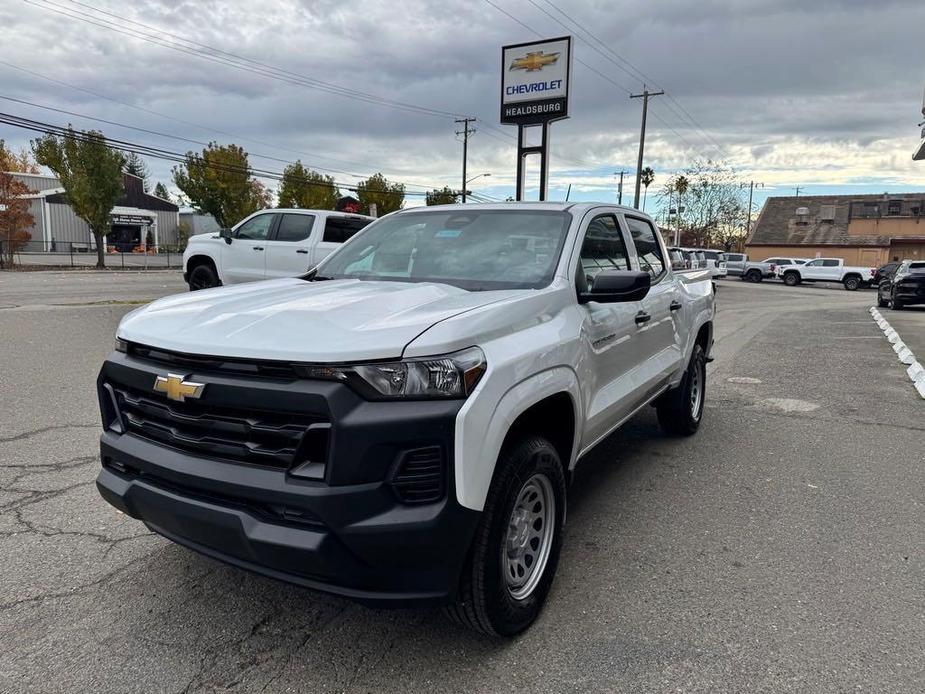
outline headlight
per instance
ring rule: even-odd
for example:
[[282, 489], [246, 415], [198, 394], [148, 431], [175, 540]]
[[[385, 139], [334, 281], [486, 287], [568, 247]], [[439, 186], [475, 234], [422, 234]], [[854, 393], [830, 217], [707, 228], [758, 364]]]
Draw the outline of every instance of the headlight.
[[471, 347], [452, 354], [381, 363], [363, 364], [348, 366], [306, 366], [306, 375], [311, 378], [347, 381], [374, 398], [395, 399], [464, 398], [471, 393], [487, 368], [483, 352], [477, 347]]
[[117, 352], [127, 353], [128, 349], [128, 341], [124, 340], [120, 338], [116, 337], [115, 339], [114, 348]]

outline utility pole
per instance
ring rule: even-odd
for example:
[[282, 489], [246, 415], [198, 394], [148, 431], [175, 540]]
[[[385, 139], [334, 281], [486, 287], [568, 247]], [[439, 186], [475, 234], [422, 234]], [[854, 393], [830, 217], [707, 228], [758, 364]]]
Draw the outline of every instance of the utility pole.
[[618, 188], [618, 204], [622, 205], [623, 187], [625, 171], [621, 170], [620, 172], [614, 172], [614, 176], [618, 175], [620, 176]]
[[[760, 188], [764, 187], [763, 183], [752, 180], [748, 183], [749, 189], [749, 195], [747, 213], [746, 236], [750, 233], [751, 227], [753, 197], [753, 193], [756, 186]], [[739, 187], [744, 188], [746, 184], [742, 183]]]
[[803, 189], [799, 186], [795, 187], [796, 197], [799, 197], [801, 189]]
[[656, 92], [649, 92], [644, 84], [644, 90], [642, 94], [630, 95], [630, 99], [643, 98], [643, 103], [641, 129], [636, 173], [634, 203], [634, 208], [639, 209], [639, 205], [641, 181], [641, 174], [643, 166], [644, 145], [645, 139], [648, 101], [650, 97], [658, 96], [664, 94], [663, 90]]
[[469, 122], [475, 122], [476, 118], [455, 119], [455, 123], [463, 123], [463, 131], [456, 131], [456, 135], [463, 135], [463, 152], [462, 175], [462, 181], [461, 202], [466, 203], [467, 192], [466, 188], [467, 184], [467, 148], [469, 135], [475, 132], [475, 129], [469, 127]]

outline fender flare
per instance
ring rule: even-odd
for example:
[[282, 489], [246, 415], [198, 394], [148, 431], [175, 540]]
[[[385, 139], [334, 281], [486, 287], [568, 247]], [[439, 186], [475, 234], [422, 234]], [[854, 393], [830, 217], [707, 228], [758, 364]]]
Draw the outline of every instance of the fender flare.
[[491, 413], [480, 413], [477, 408], [485, 404], [476, 397], [465, 405], [457, 415], [455, 435], [454, 477], [457, 501], [464, 507], [479, 511], [483, 509], [503, 443], [511, 427], [520, 415], [544, 399], [564, 392], [571, 397], [575, 419], [575, 432], [570, 460], [564, 462], [571, 471], [577, 458], [578, 444], [581, 438], [582, 402], [577, 374], [570, 367], [556, 366], [532, 375], [509, 388], [500, 399]]
[[221, 265], [212, 254], [206, 251], [196, 250], [189, 257], [184, 259], [184, 277], [188, 278], [190, 261], [197, 258], [204, 258], [210, 260], [220, 281], [224, 284], [224, 279], [222, 276], [222, 272]]

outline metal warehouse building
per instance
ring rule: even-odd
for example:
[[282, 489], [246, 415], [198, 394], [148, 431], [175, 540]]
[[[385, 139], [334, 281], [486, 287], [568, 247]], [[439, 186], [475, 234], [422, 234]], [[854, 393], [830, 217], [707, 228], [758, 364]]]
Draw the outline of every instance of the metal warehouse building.
[[[178, 217], [179, 207], [170, 202], [145, 192], [142, 179], [127, 173], [123, 175], [124, 193], [111, 212], [111, 229], [106, 244], [126, 253], [144, 244], [149, 232], [155, 246], [177, 244]], [[88, 225], [72, 211], [59, 180], [53, 176], [13, 173], [14, 177], [28, 186], [32, 193], [27, 196], [31, 202], [30, 209], [34, 222], [29, 231], [33, 249], [46, 251], [63, 250], [69, 246], [77, 250], [95, 250], [95, 241]]]

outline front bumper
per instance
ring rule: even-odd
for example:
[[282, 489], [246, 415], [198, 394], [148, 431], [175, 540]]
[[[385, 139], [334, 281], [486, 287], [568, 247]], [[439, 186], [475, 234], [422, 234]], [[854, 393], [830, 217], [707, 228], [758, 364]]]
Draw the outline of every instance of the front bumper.
[[[291, 470], [229, 460], [165, 445], [132, 432], [120, 433], [107, 429], [101, 437], [102, 469], [96, 482], [101, 495], [115, 507], [173, 541], [230, 564], [271, 577], [375, 605], [394, 606], [452, 601], [480, 513], [458, 505], [453, 484], [453, 444], [455, 415], [462, 403], [451, 401], [415, 402], [367, 402], [341, 383], [301, 380], [289, 383], [193, 372], [189, 377], [209, 382], [201, 400], [215, 399], [217, 408], [229, 397], [239, 398], [256, 411], [273, 404], [291, 409], [302, 402], [308, 412], [322, 412], [332, 424], [324, 479], [310, 480], [294, 476]], [[395, 492], [394, 474], [404, 450], [442, 450], [446, 491], [438, 501], [410, 504]], [[151, 382], [166, 369], [122, 355], [112, 355], [100, 374], [101, 399], [106, 397], [105, 383]]]

